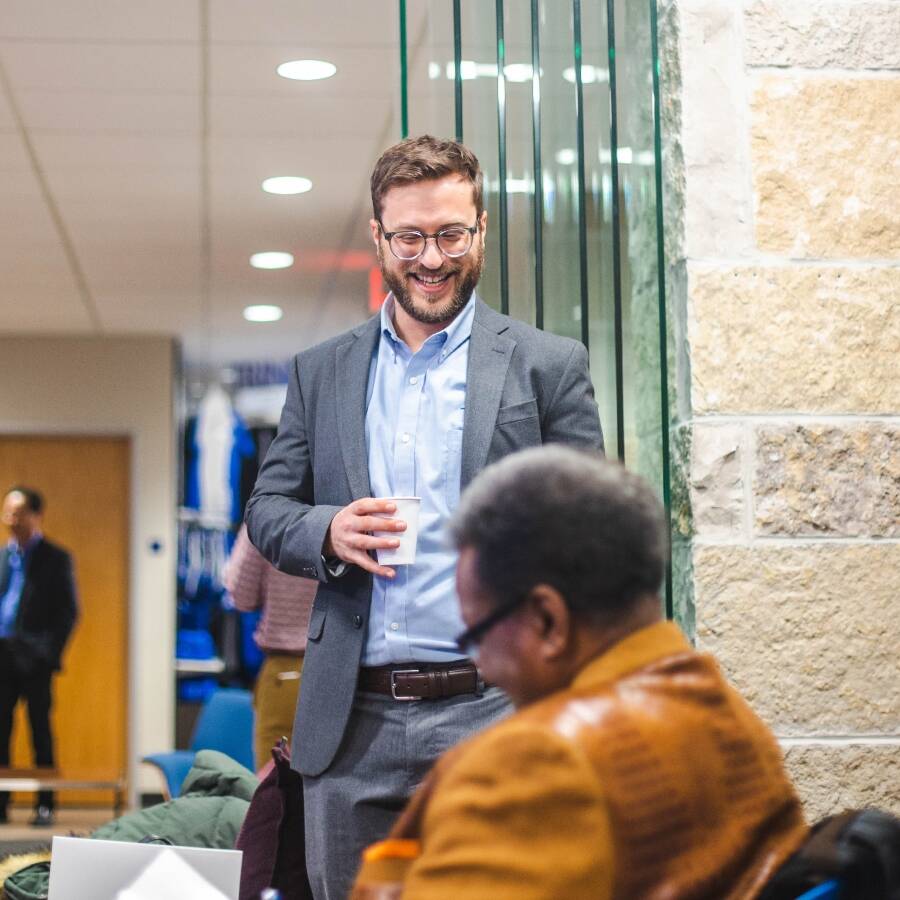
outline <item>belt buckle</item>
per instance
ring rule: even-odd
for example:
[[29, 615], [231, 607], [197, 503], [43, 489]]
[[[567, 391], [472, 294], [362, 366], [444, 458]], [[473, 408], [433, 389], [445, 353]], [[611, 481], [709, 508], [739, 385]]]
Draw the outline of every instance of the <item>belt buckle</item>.
[[390, 676], [391, 695], [395, 701], [410, 701], [424, 699], [420, 697], [410, 696], [398, 696], [397, 691], [396, 676], [404, 674], [419, 674], [421, 669], [398, 669], [391, 671]]

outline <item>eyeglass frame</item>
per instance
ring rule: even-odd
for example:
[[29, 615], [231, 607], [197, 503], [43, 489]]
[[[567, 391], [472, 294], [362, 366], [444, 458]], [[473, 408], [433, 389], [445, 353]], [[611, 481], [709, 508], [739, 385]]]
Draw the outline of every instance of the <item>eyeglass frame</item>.
[[[480, 230], [480, 223], [477, 219], [475, 226], [452, 225], [431, 234], [425, 233], [417, 229], [400, 229], [390, 232], [385, 231], [382, 221], [378, 218], [377, 222], [383, 238], [387, 241], [390, 251], [395, 258], [403, 262], [409, 262], [419, 259], [427, 250], [429, 240], [433, 239], [438, 252], [444, 257], [450, 259], [459, 259], [466, 255], [471, 249], [474, 244], [474, 237]], [[440, 246], [438, 239], [441, 234], [456, 229], [463, 230], [469, 233], [471, 239], [468, 247], [461, 253], [454, 255], [446, 253]], [[417, 234], [423, 238], [425, 243], [421, 251], [413, 257], [402, 257], [397, 254], [392, 245], [392, 238], [399, 234]]]
[[472, 648], [478, 648], [485, 637], [494, 627], [517, 611], [532, 595], [530, 591], [502, 604], [471, 626], [458, 634], [454, 639], [457, 649], [467, 657], [472, 657]]

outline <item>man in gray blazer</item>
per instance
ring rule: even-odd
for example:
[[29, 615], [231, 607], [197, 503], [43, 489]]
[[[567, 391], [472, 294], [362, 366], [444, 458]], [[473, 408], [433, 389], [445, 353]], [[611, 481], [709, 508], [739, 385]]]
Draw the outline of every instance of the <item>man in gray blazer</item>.
[[[486, 222], [481, 171], [474, 155], [461, 144], [425, 136], [401, 142], [383, 153], [372, 174], [372, 238], [390, 293], [380, 313], [364, 325], [296, 356], [279, 428], [247, 508], [250, 539], [280, 570], [320, 581], [310, 621], [303, 680], [293, 736], [292, 761], [304, 779], [307, 865], [316, 900], [342, 900], [349, 891], [362, 848], [383, 836], [436, 756], [506, 713], [506, 697], [483, 680], [454, 642], [461, 627], [454, 586], [456, 556], [445, 539], [444, 526], [456, 507], [461, 489], [487, 464], [520, 449], [554, 441], [602, 449], [602, 437], [585, 348], [578, 342], [540, 331], [494, 312], [473, 294], [483, 267]], [[416, 562], [405, 566], [378, 565], [371, 551], [395, 546], [405, 526], [389, 497], [421, 497]]]

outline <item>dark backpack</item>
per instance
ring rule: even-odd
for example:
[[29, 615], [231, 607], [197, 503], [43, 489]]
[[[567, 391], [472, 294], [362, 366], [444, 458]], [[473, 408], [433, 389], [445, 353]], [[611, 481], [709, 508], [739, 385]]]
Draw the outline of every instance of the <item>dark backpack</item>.
[[900, 900], [900, 819], [877, 809], [851, 810], [825, 819], [815, 825], [808, 839], [777, 873], [758, 900], [793, 900], [803, 893], [831, 879], [837, 879], [841, 885], [841, 897], [847, 900]]

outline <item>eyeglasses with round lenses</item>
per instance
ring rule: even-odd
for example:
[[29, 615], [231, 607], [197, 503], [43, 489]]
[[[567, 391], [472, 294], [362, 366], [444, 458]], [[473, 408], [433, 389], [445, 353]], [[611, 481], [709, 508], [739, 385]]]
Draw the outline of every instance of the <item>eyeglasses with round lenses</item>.
[[441, 230], [433, 234], [428, 234], [415, 230], [407, 230], [386, 232], [379, 221], [383, 236], [387, 241], [393, 256], [403, 261], [411, 261], [420, 257], [425, 251], [428, 240], [434, 240], [438, 249], [446, 258], [457, 258], [463, 256], [470, 251], [478, 227], [452, 226]]

